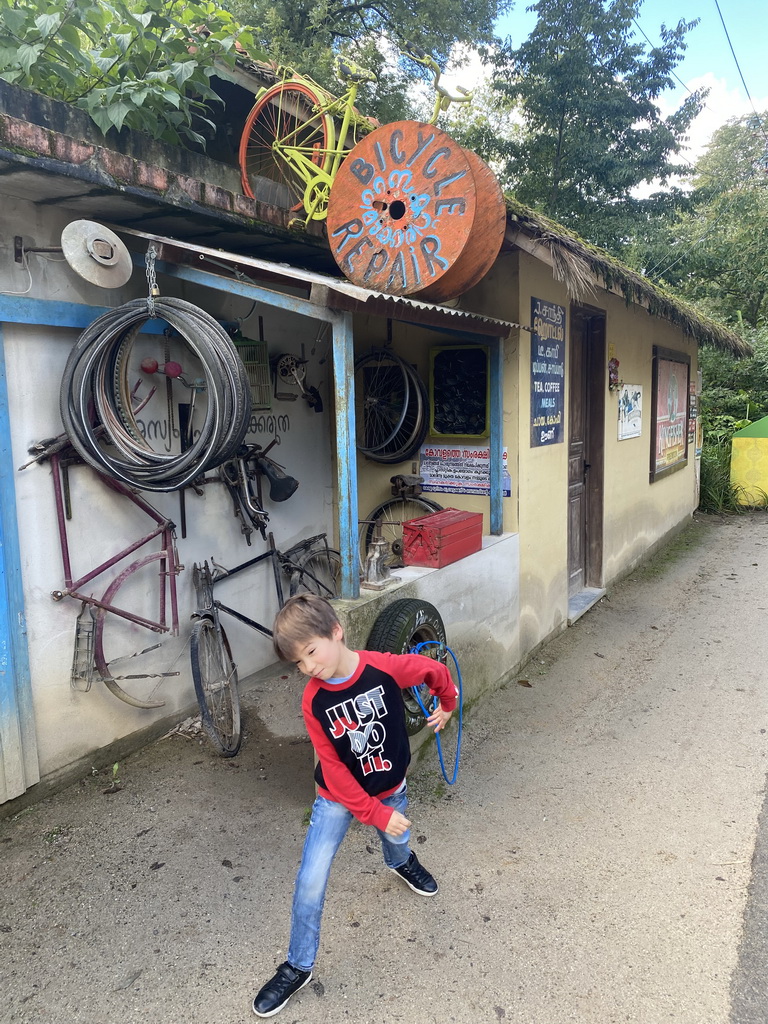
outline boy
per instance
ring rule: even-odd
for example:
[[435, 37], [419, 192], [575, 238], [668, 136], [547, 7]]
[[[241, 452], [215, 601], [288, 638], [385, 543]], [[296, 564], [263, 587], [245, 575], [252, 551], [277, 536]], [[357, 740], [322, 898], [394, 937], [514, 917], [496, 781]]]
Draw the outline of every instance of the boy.
[[425, 656], [351, 651], [345, 644], [342, 628], [330, 603], [314, 594], [300, 594], [288, 600], [276, 618], [273, 629], [275, 650], [281, 660], [294, 662], [309, 678], [301, 701], [305, 723], [317, 756], [315, 779], [319, 793], [313, 806], [294, 893], [288, 958], [254, 998], [254, 1014], [265, 1018], [281, 1010], [293, 994], [310, 982], [319, 942], [321, 916], [331, 864], [353, 817], [378, 829], [385, 862], [418, 895], [435, 896], [439, 886], [408, 846], [410, 822], [405, 815], [407, 804], [405, 774], [410, 758], [401, 689], [425, 683], [440, 702], [426, 721], [437, 732], [444, 727], [456, 705], [456, 689], [446, 666]]

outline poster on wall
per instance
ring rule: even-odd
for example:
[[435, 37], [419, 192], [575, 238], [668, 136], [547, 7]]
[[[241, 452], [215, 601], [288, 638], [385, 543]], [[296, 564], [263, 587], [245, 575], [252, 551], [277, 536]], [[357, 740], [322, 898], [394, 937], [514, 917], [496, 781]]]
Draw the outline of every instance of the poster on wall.
[[564, 395], [566, 310], [564, 306], [531, 297], [531, 310], [532, 338], [531, 343], [531, 412], [530, 441], [532, 447], [562, 443], [564, 438]]
[[618, 393], [618, 440], [624, 440], [641, 436], [642, 428], [642, 386], [622, 383]]
[[[424, 480], [421, 490], [488, 496], [490, 492], [490, 446], [464, 446], [427, 444], [421, 447], [419, 471]], [[511, 480], [508, 470], [508, 450], [504, 446], [502, 454], [502, 496], [511, 497]]]
[[684, 354], [664, 349], [654, 346], [653, 369], [652, 418], [652, 442], [650, 472], [651, 483], [668, 473], [683, 467], [687, 464], [688, 450], [688, 413], [690, 370], [690, 358]]

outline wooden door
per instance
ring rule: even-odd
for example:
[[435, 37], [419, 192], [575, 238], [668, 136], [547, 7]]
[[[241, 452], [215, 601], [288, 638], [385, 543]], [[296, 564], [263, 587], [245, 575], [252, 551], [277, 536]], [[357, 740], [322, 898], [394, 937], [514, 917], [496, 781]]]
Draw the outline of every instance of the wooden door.
[[568, 425], [568, 597], [572, 596], [589, 587], [600, 585], [602, 573], [604, 416], [605, 410], [605, 318], [603, 312], [580, 307], [571, 307]]

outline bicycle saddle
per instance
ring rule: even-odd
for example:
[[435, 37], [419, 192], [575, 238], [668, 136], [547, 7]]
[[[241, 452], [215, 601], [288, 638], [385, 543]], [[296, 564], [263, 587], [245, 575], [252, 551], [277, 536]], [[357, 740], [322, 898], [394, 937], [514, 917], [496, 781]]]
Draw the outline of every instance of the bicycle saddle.
[[340, 79], [357, 83], [370, 82], [377, 82], [377, 76], [372, 72], [355, 64], [346, 58], [338, 58], [336, 62], [336, 70]]

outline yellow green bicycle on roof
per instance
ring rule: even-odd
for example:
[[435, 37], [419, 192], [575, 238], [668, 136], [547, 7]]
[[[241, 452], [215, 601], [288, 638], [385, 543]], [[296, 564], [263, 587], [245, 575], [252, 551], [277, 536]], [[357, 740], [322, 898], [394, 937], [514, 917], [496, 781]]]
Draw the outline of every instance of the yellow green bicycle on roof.
[[[336, 61], [336, 73], [347, 88], [339, 97], [335, 97], [310, 78], [299, 74], [291, 68], [281, 68], [281, 80], [260, 93], [246, 121], [240, 142], [239, 159], [244, 195], [304, 213], [293, 221], [306, 224], [326, 219], [330, 191], [341, 163], [362, 137], [377, 127], [376, 122], [360, 114], [354, 104], [361, 83], [376, 81], [374, 74], [343, 57]], [[472, 92], [459, 87], [456, 95], [440, 83], [441, 71], [434, 59], [415, 45], [406, 42], [401, 52], [432, 72], [435, 98], [430, 124], [434, 124], [451, 103], [469, 103]]]

